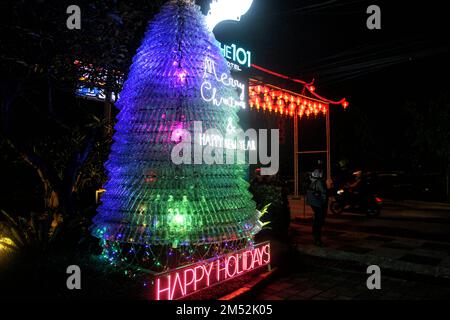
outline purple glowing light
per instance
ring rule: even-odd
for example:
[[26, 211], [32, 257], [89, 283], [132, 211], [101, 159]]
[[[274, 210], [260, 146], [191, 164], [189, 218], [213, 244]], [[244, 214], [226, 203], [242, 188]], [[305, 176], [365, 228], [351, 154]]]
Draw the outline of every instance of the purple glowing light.
[[175, 72], [175, 74], [178, 78], [179, 81], [184, 84], [186, 81], [187, 75], [188, 75], [187, 71], [184, 70], [180, 68]]

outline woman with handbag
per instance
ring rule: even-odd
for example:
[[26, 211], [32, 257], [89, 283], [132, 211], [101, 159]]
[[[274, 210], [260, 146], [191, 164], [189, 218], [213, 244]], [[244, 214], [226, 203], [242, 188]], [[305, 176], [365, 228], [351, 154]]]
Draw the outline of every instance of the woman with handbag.
[[311, 206], [314, 213], [312, 232], [313, 233], [314, 245], [319, 246], [325, 246], [321, 239], [322, 233], [322, 229], [325, 222], [325, 218], [327, 210], [327, 190], [324, 183], [323, 178], [323, 172], [319, 169], [315, 169], [311, 175], [311, 183], [310, 183], [306, 193], [306, 203]]

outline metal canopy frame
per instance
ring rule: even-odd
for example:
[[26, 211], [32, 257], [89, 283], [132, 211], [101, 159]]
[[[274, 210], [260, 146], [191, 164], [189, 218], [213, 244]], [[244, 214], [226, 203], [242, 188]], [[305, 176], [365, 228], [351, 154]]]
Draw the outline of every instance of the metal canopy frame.
[[[252, 103], [252, 88], [259, 86], [270, 89], [266, 92], [259, 92], [256, 94], [260, 94], [270, 95], [274, 92], [281, 93], [289, 95], [296, 98], [290, 101], [293, 101], [298, 98], [302, 101], [308, 101], [320, 105], [322, 111], [315, 113], [316, 115], [321, 112], [326, 114], [326, 150], [299, 151], [299, 120], [305, 114], [303, 110], [299, 110], [299, 104], [296, 104], [295, 109], [290, 109], [288, 106], [282, 107], [280, 112], [277, 106], [273, 107], [269, 107], [262, 105], [264, 111], [276, 112], [282, 115], [293, 117], [294, 127], [294, 189], [294, 196], [299, 197], [299, 156], [303, 154], [326, 154], [327, 185], [331, 186], [331, 148], [330, 125], [330, 110], [328, 102], [315, 98], [308, 97], [304, 95], [285, 89], [276, 86], [256, 79], [250, 78], [249, 81], [250, 106], [251, 110], [255, 107]], [[262, 108], [257, 104], [256, 109], [260, 110]], [[290, 100], [286, 100], [287, 105]]]

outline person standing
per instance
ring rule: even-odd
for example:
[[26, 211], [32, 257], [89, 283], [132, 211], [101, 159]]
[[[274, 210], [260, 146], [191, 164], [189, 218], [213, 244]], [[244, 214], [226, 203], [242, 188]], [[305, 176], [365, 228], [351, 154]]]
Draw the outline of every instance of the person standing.
[[322, 229], [324, 224], [327, 211], [327, 205], [328, 201], [327, 196], [327, 190], [324, 183], [323, 178], [323, 171], [319, 169], [315, 169], [311, 175], [311, 183], [310, 183], [306, 193], [306, 203], [310, 205], [314, 213], [312, 232], [313, 233], [314, 245], [319, 246], [324, 246], [324, 243], [322, 241]]

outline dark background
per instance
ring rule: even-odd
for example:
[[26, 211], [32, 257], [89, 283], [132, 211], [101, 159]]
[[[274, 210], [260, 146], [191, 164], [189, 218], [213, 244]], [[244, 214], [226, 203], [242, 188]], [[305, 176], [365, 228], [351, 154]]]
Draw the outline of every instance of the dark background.
[[[346, 97], [351, 105], [346, 112], [339, 106], [333, 106], [331, 117], [332, 125], [332, 155], [333, 165], [342, 159], [348, 159], [351, 168], [381, 171], [401, 171], [408, 175], [408, 184], [432, 185], [435, 199], [445, 199], [445, 185], [450, 163], [450, 107], [447, 75], [449, 71], [450, 25], [445, 4], [440, 1], [413, 3], [406, 1], [299, 1], [255, 0], [252, 7], [239, 23], [225, 22], [215, 29], [218, 41], [237, 44], [252, 51], [253, 63], [290, 76], [308, 81], [315, 79], [316, 92], [332, 100]], [[66, 177], [71, 157], [79, 153], [92, 124], [103, 117], [103, 103], [76, 99], [74, 93], [77, 75], [72, 62], [77, 59], [105, 68], [127, 72], [148, 23], [164, 1], [156, 0], [140, 0], [76, 1], [82, 12], [82, 30], [72, 31], [66, 29], [66, 8], [73, 2], [49, 0], [7, 0], [1, 2], [0, 43], [2, 117], [1, 197], [2, 207], [27, 210], [41, 205], [42, 184], [34, 168], [20, 159], [20, 150], [38, 156], [61, 177]], [[241, 113], [243, 125], [258, 128], [285, 128], [285, 138], [281, 150], [281, 174], [290, 180], [293, 169], [292, 146], [292, 121], [275, 116], [253, 113], [247, 110]], [[92, 166], [83, 173], [84, 189], [80, 191], [91, 201], [95, 192], [105, 180], [101, 165], [108, 155], [108, 141], [102, 141], [91, 158]], [[324, 148], [325, 136], [324, 119], [301, 120], [301, 150]], [[382, 14], [382, 30], [368, 30], [366, 8], [372, 4], [380, 5]], [[317, 158], [305, 157], [300, 160], [301, 171], [311, 171]], [[302, 90], [291, 83], [270, 79], [276, 85]], [[25, 147], [15, 151], [4, 137], [13, 138], [14, 143]], [[4, 106], [10, 102], [10, 112], [5, 117]], [[199, 1], [203, 11], [207, 11], [206, 1]]]
[[[74, 93], [80, 75], [73, 61], [78, 60], [95, 68], [93, 83], [98, 83], [96, 76], [106, 69], [126, 74], [148, 24], [165, 0], [1, 0], [0, 5], [0, 225], [22, 234], [21, 259], [7, 267], [13, 272], [0, 273], [3, 290], [9, 297], [67, 297], [68, 291], [60, 285], [66, 277], [66, 266], [80, 260], [89, 287], [81, 293], [86, 297], [110, 296], [122, 291], [128, 299], [140, 291], [124, 279], [122, 270], [99, 270], [97, 260], [89, 260], [100, 254], [98, 241], [90, 235], [91, 218], [96, 214], [95, 192], [104, 184], [106, 178], [103, 166], [109, 155], [112, 122], [105, 122], [104, 111], [109, 109], [107, 103], [76, 98]], [[332, 108], [332, 164], [347, 158], [351, 169], [405, 172], [396, 180], [386, 184], [399, 199], [447, 200], [445, 181], [450, 169], [450, 102], [448, 88], [449, 24], [445, 1], [412, 2], [406, 1], [315, 1], [255, 0], [252, 8], [240, 23], [224, 23], [215, 30], [219, 41], [235, 43], [252, 50], [254, 63], [284, 74], [309, 81], [314, 78], [318, 93], [330, 99], [348, 98], [350, 105], [346, 112], [339, 105]], [[286, 128], [281, 151], [281, 175], [292, 180], [292, 120], [248, 111], [241, 112], [242, 124], [257, 128]], [[324, 148], [324, 119], [301, 120], [301, 150]], [[371, 31], [366, 28], [366, 7], [371, 4], [380, 5], [382, 12], [382, 30]], [[73, 3], [81, 6], [82, 30], [68, 30], [66, 8]], [[301, 171], [313, 170], [316, 159], [303, 157], [300, 162]], [[270, 79], [275, 85], [302, 90], [291, 83]], [[114, 82], [107, 81], [106, 88], [113, 91], [118, 89]], [[113, 117], [118, 111], [112, 107]]]
[[[444, 6], [438, 1], [423, 3], [399, 1], [275, 1], [256, 1], [240, 23], [225, 22], [216, 28], [215, 33], [219, 41], [236, 43], [253, 51], [253, 63], [292, 77], [308, 81], [315, 79], [318, 93], [332, 100], [338, 100], [345, 96], [350, 103], [350, 108], [344, 112], [340, 106], [332, 106], [332, 159], [334, 164], [343, 159], [347, 159], [353, 169], [406, 172], [409, 176], [408, 183], [424, 183], [442, 191], [445, 186], [445, 173], [449, 165], [449, 121], [448, 73], [450, 69], [449, 57], [450, 43], [450, 26]], [[302, 121], [300, 136], [301, 150], [324, 149], [324, 119]], [[283, 164], [290, 166], [282, 168], [282, 174], [289, 175], [292, 171], [292, 122], [287, 120], [286, 138], [287, 142], [282, 153]], [[381, 7], [382, 30], [369, 30], [366, 26], [367, 15], [366, 10], [371, 3]], [[300, 171], [312, 170], [316, 157], [306, 156], [300, 159]], [[250, 121], [253, 125], [269, 120], [256, 116], [258, 121]], [[293, 86], [291, 83], [278, 79], [280, 85]], [[275, 119], [269, 126], [277, 127]]]

